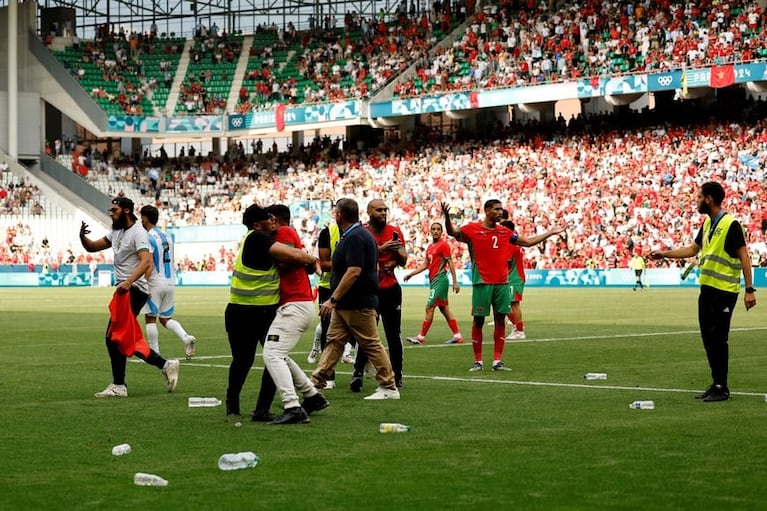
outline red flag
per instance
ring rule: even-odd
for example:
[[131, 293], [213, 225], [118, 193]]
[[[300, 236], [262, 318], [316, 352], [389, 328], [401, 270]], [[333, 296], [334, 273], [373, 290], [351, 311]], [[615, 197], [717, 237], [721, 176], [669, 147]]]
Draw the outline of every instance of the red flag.
[[275, 118], [276, 128], [278, 132], [282, 132], [285, 128], [285, 116], [286, 106], [280, 102], [275, 108]]
[[729, 86], [735, 83], [735, 71], [733, 65], [728, 65], [726, 66], [713, 66], [710, 71], [710, 79], [709, 86], [715, 88], [721, 88]]

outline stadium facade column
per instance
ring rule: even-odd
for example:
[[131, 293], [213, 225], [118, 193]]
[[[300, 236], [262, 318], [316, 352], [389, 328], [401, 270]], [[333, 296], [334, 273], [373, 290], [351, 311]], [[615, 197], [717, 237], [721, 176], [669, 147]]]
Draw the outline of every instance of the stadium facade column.
[[221, 138], [219, 137], [214, 137], [211, 142], [212, 144], [212, 152], [215, 157], [220, 158], [221, 154]]
[[8, 89], [8, 124], [7, 128], [8, 136], [8, 154], [14, 159], [18, 158], [18, 77], [18, 5], [17, 0], [10, 0], [8, 4], [8, 11], [6, 32], [8, 40], [8, 67], [7, 71]]
[[[304, 142], [304, 131], [293, 131], [291, 134], [291, 140], [292, 146], [294, 150], [302, 146]], [[320, 129], [315, 130], [315, 136], [320, 137]]]

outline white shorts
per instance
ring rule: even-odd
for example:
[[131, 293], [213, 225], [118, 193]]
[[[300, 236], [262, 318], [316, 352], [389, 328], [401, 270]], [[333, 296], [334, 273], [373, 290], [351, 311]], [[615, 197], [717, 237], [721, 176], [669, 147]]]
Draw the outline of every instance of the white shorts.
[[170, 318], [174, 315], [175, 293], [175, 286], [172, 284], [163, 284], [150, 285], [150, 296], [147, 302], [142, 309], [140, 313], [153, 317]]

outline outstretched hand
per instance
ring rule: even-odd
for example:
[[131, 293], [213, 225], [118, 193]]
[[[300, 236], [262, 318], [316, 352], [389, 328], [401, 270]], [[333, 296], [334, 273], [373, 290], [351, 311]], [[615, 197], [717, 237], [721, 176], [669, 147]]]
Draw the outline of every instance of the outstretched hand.
[[448, 217], [449, 215], [450, 210], [450, 206], [448, 203], [444, 202], [440, 202], [440, 208], [443, 214], [443, 216]]
[[81, 238], [82, 237], [90, 233], [91, 232], [88, 228], [88, 224], [85, 223], [85, 221], [81, 221], [80, 234]]

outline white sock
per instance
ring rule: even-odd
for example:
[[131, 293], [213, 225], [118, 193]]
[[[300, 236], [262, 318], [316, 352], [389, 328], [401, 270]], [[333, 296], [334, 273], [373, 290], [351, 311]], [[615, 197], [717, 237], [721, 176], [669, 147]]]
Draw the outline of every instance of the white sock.
[[322, 326], [320, 322], [316, 327], [315, 330], [313, 344], [313, 349], [319, 351], [320, 351], [321, 345]]
[[146, 329], [147, 341], [151, 349], [159, 354], [159, 334], [157, 326], [157, 323], [146, 323]]
[[187, 337], [187, 333], [179, 322], [171, 318], [165, 325], [167, 329], [174, 333], [183, 341]]

